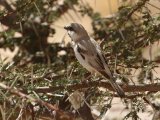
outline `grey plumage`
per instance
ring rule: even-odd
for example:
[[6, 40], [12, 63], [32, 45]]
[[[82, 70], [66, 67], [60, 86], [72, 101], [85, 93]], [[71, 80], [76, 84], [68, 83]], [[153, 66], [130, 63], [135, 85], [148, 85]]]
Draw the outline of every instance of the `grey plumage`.
[[125, 94], [122, 88], [116, 83], [112, 74], [106, 62], [105, 58], [102, 53], [100, 47], [96, 41], [94, 39], [90, 38], [87, 32], [82, 25], [81, 25], [77, 23], [71, 23], [70, 25], [63, 27], [67, 30], [68, 34], [72, 40], [73, 47], [75, 54], [76, 57], [80, 63], [84, 67], [89, 71], [92, 73], [93, 73], [97, 72], [101, 74], [108, 79], [110, 83], [115, 90], [121, 98], [125, 96]]

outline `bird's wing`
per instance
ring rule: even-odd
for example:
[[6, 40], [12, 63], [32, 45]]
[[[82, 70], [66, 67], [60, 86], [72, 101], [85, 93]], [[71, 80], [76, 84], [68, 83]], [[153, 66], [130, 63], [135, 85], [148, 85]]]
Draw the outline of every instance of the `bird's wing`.
[[[98, 43], [94, 39], [91, 39], [92, 43], [93, 43], [96, 49], [97, 52], [97, 55], [96, 55], [96, 61], [100, 61], [102, 65], [103, 63], [104, 69], [103, 69], [104, 71], [102, 71], [103, 72], [105, 71], [106, 74], [107, 74], [110, 78], [113, 78], [113, 76], [106, 62], [107, 60], [105, 58]], [[104, 72], [103, 75], [104, 75]], [[105, 69], [105, 70], [104, 70]]]
[[108, 76], [110, 79], [112, 76], [112, 75], [109, 68], [108, 67], [107, 62], [106, 64], [105, 59], [101, 51], [100, 47], [97, 42], [92, 39], [91, 40], [87, 40], [89, 41], [85, 40], [83, 41], [82, 39], [81, 42], [78, 43], [78, 50], [82, 57], [85, 58], [89, 65], [91, 66], [97, 71], [102, 74], [103, 72], [103, 76], [105, 74], [108, 74], [104, 76]]
[[90, 40], [81, 40], [77, 45], [77, 50], [81, 56], [83, 58], [84, 58], [87, 63], [95, 69], [97, 70], [101, 70], [104, 69], [103, 63], [99, 60], [97, 60], [97, 56], [95, 55], [98, 55], [94, 45], [93, 44]]

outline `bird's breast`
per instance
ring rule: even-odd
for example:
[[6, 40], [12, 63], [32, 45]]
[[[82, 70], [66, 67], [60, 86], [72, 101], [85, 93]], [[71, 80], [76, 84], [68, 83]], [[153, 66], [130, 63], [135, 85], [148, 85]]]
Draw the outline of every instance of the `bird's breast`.
[[95, 71], [94, 68], [93, 68], [88, 64], [88, 60], [86, 55], [83, 54], [82, 56], [81, 52], [80, 54], [78, 50], [78, 45], [75, 45], [73, 49], [74, 49], [75, 55], [80, 64], [90, 72], [93, 73]]

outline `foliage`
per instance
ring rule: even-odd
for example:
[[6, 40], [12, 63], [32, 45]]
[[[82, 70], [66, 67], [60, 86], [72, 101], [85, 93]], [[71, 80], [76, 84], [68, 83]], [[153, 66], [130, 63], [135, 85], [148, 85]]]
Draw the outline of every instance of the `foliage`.
[[[85, 93], [87, 103], [91, 105], [97, 105], [100, 110], [100, 118], [112, 107], [112, 99], [117, 96], [113, 94], [112, 89], [108, 88], [110, 90], [103, 91], [97, 88], [102, 86], [101, 81], [102, 77], [91, 77], [92, 80], [87, 82], [83, 81], [88, 75], [87, 71], [80, 66], [75, 59], [73, 52], [69, 44], [65, 46], [61, 43], [48, 43], [47, 38], [54, 35], [56, 33], [55, 29], [51, 26], [57, 19], [66, 13], [71, 9], [79, 13], [83, 16], [88, 16], [91, 18], [93, 31], [92, 37], [96, 40], [101, 42], [101, 46], [108, 61], [110, 67], [115, 74], [125, 85], [125, 91], [128, 92], [125, 100], [124, 101], [124, 105], [129, 112], [123, 119], [127, 119], [131, 118], [135, 120], [139, 119], [138, 112], [145, 112], [145, 104], [146, 102], [154, 108], [153, 98], [155, 99], [159, 98], [157, 90], [149, 90], [134, 89], [129, 91], [129, 86], [131, 83], [136, 84], [132, 78], [134, 70], [138, 69], [141, 71], [138, 77], [139, 83], [145, 88], [146, 83], [149, 84], [159, 83], [159, 78], [153, 78], [153, 71], [158, 65], [159, 61], [158, 56], [156, 60], [151, 59], [147, 60], [142, 57], [142, 51], [145, 47], [149, 47], [160, 39], [160, 18], [159, 14], [152, 15], [146, 5], [149, 0], [139, 0], [135, 5], [126, 5], [120, 6], [118, 11], [114, 16], [108, 17], [102, 17], [100, 13], [96, 13], [88, 4], [82, 4], [77, 0], [64, 0], [62, 4], [57, 0], [17, 0], [11, 4], [17, 9], [14, 10], [12, 6], [5, 1], [0, 1], [0, 5], [5, 8], [0, 13], [0, 22], [9, 28], [0, 33], [0, 48], [14, 50], [17, 46], [19, 49], [13, 60], [13, 62], [5, 64], [5, 60], [1, 60], [0, 67], [0, 82], [10, 87], [6, 88], [0, 84], [1, 89], [0, 90], [1, 97], [0, 98], [0, 109], [1, 115], [0, 119], [4, 120], [9, 119], [44, 119], [47, 117], [53, 120], [56, 111], [56, 119], [60, 119], [58, 115], [62, 116], [61, 111], [66, 111], [71, 114], [63, 113], [69, 116], [75, 115], [79, 116], [80, 112], [82, 119], [87, 119], [81, 110], [77, 113], [73, 114], [73, 108], [68, 100], [68, 96], [77, 89]], [[41, 100], [58, 107], [59, 109], [54, 111], [45, 106]], [[18, 93], [12, 91], [17, 90], [27, 95], [25, 97], [22, 96]], [[16, 38], [15, 34], [17, 31], [22, 35]], [[65, 54], [60, 56], [58, 53], [63, 50]], [[26, 97], [29, 96], [41, 101], [31, 101], [34, 99]], [[97, 79], [101, 82], [98, 84], [93, 84]], [[75, 7], [77, 7], [81, 10], [76, 11]], [[91, 111], [87, 110], [86, 114]]]

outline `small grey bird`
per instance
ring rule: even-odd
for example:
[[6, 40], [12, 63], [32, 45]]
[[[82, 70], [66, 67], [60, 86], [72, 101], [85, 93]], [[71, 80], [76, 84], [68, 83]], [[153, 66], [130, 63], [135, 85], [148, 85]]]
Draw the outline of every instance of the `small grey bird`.
[[96, 72], [100, 73], [102, 75], [109, 80], [110, 83], [115, 90], [121, 98], [126, 96], [122, 88], [116, 83], [114, 78], [107, 64], [104, 56], [101, 51], [101, 49], [99, 45], [94, 39], [90, 38], [87, 32], [81, 24], [75, 23], [71, 23], [71, 24], [64, 27], [64, 29], [66, 29], [68, 33], [68, 34], [72, 40], [73, 49], [75, 53], [75, 55], [78, 60], [82, 66], [88, 70], [92, 74]]

